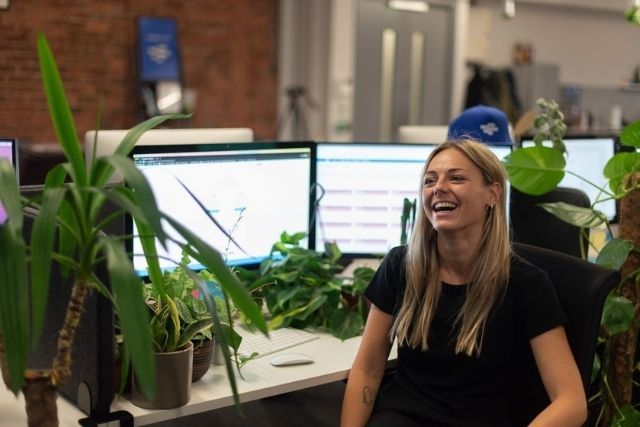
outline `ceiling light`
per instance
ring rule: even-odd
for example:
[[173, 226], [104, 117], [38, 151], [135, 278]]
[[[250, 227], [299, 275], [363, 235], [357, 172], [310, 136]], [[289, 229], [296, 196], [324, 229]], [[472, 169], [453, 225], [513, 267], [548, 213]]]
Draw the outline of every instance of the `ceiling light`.
[[399, 10], [404, 11], [424, 13], [428, 12], [429, 6], [426, 1], [414, 0], [387, 0], [387, 7], [391, 9]]
[[511, 19], [515, 17], [515, 12], [516, 14], [515, 7], [515, 1], [513, 0], [505, 0], [504, 5], [503, 12], [503, 16], [507, 19]]

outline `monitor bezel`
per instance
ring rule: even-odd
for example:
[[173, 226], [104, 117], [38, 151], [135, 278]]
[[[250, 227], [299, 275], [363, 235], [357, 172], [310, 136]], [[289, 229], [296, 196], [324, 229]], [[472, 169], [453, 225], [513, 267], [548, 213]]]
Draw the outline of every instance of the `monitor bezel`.
[[0, 137], [0, 142], [9, 142], [11, 146], [11, 162], [14, 168], [16, 173], [16, 178], [19, 185], [19, 179], [20, 176], [19, 171], [19, 161], [18, 138], [12, 138]]
[[[300, 148], [309, 149], [310, 156], [309, 160], [310, 164], [309, 183], [310, 195], [308, 201], [308, 216], [307, 220], [308, 228], [308, 249], [314, 249], [315, 235], [315, 227], [313, 223], [314, 211], [316, 167], [316, 144], [312, 141], [259, 141], [261, 142], [199, 143], [194, 144], [156, 145], [136, 145], [129, 154], [129, 158], [133, 159], [134, 154], [164, 154], [176, 152], [187, 152], [194, 153], [203, 152], [246, 151]], [[125, 232], [127, 236], [133, 236], [133, 219], [128, 213], [125, 217]], [[125, 242], [127, 253], [131, 255], [133, 251], [133, 238], [128, 238]], [[243, 264], [242, 268], [251, 270], [259, 268], [260, 262]], [[141, 279], [148, 280], [148, 276], [140, 275]]]

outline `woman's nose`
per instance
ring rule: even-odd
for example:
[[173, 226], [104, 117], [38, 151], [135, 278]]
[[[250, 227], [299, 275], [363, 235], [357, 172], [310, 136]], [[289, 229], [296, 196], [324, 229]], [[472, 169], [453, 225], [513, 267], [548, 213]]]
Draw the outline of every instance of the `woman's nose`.
[[446, 191], [446, 185], [445, 181], [440, 179], [436, 181], [434, 186], [433, 187], [433, 194], [436, 195], [440, 194]]

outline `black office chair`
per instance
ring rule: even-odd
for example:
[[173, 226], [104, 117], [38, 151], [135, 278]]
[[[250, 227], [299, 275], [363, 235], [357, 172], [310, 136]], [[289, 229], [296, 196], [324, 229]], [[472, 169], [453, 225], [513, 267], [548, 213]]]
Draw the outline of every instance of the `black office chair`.
[[[551, 279], [568, 320], [565, 326], [568, 340], [579, 370], [586, 393], [589, 394], [592, 369], [603, 307], [608, 294], [620, 281], [619, 272], [607, 269], [592, 263], [564, 254], [537, 247], [514, 242], [514, 251], [524, 258], [547, 272]], [[525, 426], [550, 403], [541, 380], [530, 349], [518, 358], [515, 389], [512, 394], [511, 411], [512, 426]]]
[[581, 236], [580, 228], [564, 222], [541, 208], [537, 204], [547, 202], [563, 202], [582, 207], [591, 207], [588, 195], [581, 190], [572, 188], [559, 187], [541, 196], [533, 196], [525, 194], [512, 187], [511, 195], [510, 216], [513, 241], [541, 247], [579, 257], [581, 258], [580, 239], [582, 239], [584, 248], [588, 248], [588, 229], [585, 230], [585, 234]]

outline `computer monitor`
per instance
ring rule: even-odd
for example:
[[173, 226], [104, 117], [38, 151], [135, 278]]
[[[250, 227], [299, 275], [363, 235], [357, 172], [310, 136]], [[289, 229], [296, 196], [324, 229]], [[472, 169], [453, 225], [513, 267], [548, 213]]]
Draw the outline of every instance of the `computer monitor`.
[[[318, 198], [315, 226], [315, 247], [320, 250], [326, 242], [335, 242], [346, 257], [364, 257], [384, 254], [391, 248], [400, 244], [401, 220], [404, 199], [417, 200], [421, 190], [420, 175], [425, 161], [436, 146], [427, 144], [373, 143], [317, 143], [316, 178]], [[490, 147], [501, 161], [511, 152], [511, 146]], [[507, 188], [505, 194], [508, 199], [511, 190]]]
[[[16, 180], [19, 176], [18, 171], [17, 143], [16, 139], [0, 138], [0, 157], [8, 159], [14, 167], [16, 171]], [[5, 209], [0, 202], [0, 224], [6, 220], [7, 215]]]
[[[608, 190], [607, 181], [603, 174], [604, 167], [609, 159], [616, 153], [616, 137], [582, 136], [580, 137], [565, 137], [564, 141], [567, 152], [565, 169], [583, 177], [595, 184]], [[598, 200], [606, 198], [598, 189], [573, 175], [566, 173], [559, 186], [580, 189], [588, 195], [592, 205]], [[612, 199], [595, 204], [595, 208], [600, 211], [610, 220], [615, 220], [617, 215], [616, 201]], [[533, 140], [522, 140], [522, 147], [530, 147], [534, 145]], [[544, 146], [551, 146], [551, 141], [544, 141]]]
[[[137, 141], [137, 145], [180, 145], [187, 144], [252, 142], [254, 137], [252, 129], [246, 128], [189, 128], [187, 129], [152, 129], [144, 133]], [[95, 155], [98, 157], [112, 154], [124, 138], [129, 130], [98, 130], [97, 135], [97, 141], [95, 145]], [[90, 130], [85, 133], [84, 151], [87, 164], [89, 163], [92, 155], [96, 134], [96, 130]], [[122, 177], [118, 174], [114, 174], [112, 180], [119, 181]]]
[[[131, 153], [134, 162], [149, 181], [161, 211], [177, 220], [223, 254], [229, 265], [256, 265], [269, 256], [273, 244], [279, 241], [281, 233], [309, 232], [309, 226], [312, 203], [311, 191], [314, 175], [315, 147], [312, 142], [262, 142], [245, 144], [207, 144], [136, 146]], [[158, 245], [159, 254], [170, 259], [160, 258], [161, 269], [172, 269], [182, 256], [178, 245], [170, 243], [166, 252]], [[134, 268], [141, 277], [147, 274], [147, 266], [139, 239], [134, 238], [132, 243]], [[235, 244], [218, 228], [184, 187], [188, 189], [233, 239]], [[172, 228], [165, 223], [165, 230], [172, 235]], [[303, 247], [308, 247], [309, 238], [302, 242]], [[190, 267], [197, 269], [202, 267], [194, 263]], [[129, 218], [129, 228], [136, 232]]]

